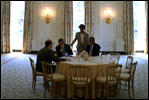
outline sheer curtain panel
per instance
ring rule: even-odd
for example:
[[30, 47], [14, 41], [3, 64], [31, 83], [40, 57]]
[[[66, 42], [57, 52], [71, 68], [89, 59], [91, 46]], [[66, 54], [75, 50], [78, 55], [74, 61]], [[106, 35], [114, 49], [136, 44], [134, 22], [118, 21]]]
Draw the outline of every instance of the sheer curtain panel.
[[90, 36], [94, 36], [93, 29], [93, 1], [85, 1], [85, 21], [86, 31], [89, 35]]
[[23, 53], [30, 53], [31, 49], [31, 45], [32, 35], [32, 1], [25, 1], [25, 10], [24, 25], [23, 40]]
[[127, 54], [131, 54], [134, 53], [134, 34], [133, 19], [133, 1], [124, 1], [124, 33], [125, 47], [125, 51]]
[[64, 1], [63, 16], [63, 34], [62, 35], [66, 43], [69, 44], [71, 43], [73, 35], [73, 1]]

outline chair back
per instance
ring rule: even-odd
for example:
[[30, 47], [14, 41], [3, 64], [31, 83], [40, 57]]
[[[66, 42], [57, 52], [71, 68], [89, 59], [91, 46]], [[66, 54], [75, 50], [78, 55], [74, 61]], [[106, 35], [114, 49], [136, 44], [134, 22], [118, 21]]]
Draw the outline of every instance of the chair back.
[[136, 61], [137, 62], [133, 63], [130, 75], [131, 78], [134, 79], [136, 67], [138, 62]]
[[117, 64], [116, 69], [116, 76], [118, 80], [120, 77], [120, 76], [122, 69], [122, 65], [121, 64]]
[[53, 81], [53, 73], [51, 64], [43, 61], [41, 61], [42, 65], [43, 74], [45, 78], [47, 77], [52, 79]]
[[130, 73], [132, 67], [133, 61], [133, 57], [132, 56], [128, 56], [127, 59], [126, 64], [126, 68], [130, 70], [129, 73]]
[[85, 66], [79, 65], [81, 66], [71, 66], [69, 67], [70, 73], [70, 74], [72, 81], [79, 82], [88, 82], [88, 76], [89, 68]]
[[35, 72], [34, 64], [34, 61], [30, 56], [29, 58], [30, 62], [33, 74], [35, 74], [36, 70]]
[[109, 83], [115, 81], [117, 81], [120, 76], [121, 71], [122, 67], [122, 65], [114, 64], [115, 65], [111, 65], [107, 67], [106, 72], [106, 82]]
[[116, 53], [112, 53], [110, 54], [113, 59], [114, 57], [115, 64], [118, 64], [119, 63], [120, 55], [121, 54]]

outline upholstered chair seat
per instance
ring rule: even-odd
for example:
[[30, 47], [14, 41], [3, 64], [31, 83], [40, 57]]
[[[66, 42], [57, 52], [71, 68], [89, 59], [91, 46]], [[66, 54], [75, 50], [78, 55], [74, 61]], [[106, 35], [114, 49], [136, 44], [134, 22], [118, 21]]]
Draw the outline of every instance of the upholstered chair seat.
[[[80, 85], [85, 85], [86, 83], [87, 78], [79, 77], [73, 77], [72, 80], [74, 80], [73, 83], [77, 85], [77, 84]], [[91, 81], [91, 78], [88, 78], [88, 83], [92, 82]], [[81, 82], [75, 81], [77, 79], [82, 81]], [[85, 82], [83, 82], [84, 79]]]

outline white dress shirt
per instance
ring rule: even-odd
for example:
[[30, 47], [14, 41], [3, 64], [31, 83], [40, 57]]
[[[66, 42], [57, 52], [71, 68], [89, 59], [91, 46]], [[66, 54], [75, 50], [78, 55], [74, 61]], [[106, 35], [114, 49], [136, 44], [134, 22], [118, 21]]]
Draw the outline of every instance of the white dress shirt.
[[93, 44], [92, 46], [91, 44], [89, 54], [92, 55], [93, 48]]

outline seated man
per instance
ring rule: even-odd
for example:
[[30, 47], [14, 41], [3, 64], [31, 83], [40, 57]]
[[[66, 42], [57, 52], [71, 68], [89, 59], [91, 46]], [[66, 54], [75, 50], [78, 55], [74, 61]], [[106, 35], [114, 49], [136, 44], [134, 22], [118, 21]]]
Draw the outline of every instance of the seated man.
[[70, 46], [64, 43], [64, 39], [61, 38], [58, 40], [59, 44], [60, 45], [56, 46], [56, 47], [57, 56], [60, 57], [65, 56], [65, 52], [66, 53], [69, 55], [73, 55], [72, 51], [70, 47]]
[[[52, 45], [52, 41], [51, 40], [47, 40], [46, 42], [45, 40], [45, 47], [39, 50], [37, 56], [36, 71], [40, 72], [44, 72], [42, 70], [42, 66], [41, 61], [48, 62], [48, 63], [52, 63], [52, 61], [58, 62], [61, 61], [65, 61], [65, 59], [60, 58], [54, 55], [54, 51], [52, 49], [51, 51]], [[52, 65], [53, 73], [55, 72], [56, 68], [56, 66]]]
[[86, 50], [90, 56], [99, 56], [100, 48], [101, 48], [100, 45], [96, 44], [95, 42], [95, 38], [93, 37], [89, 37], [88, 42], [88, 46], [87, 44]]

